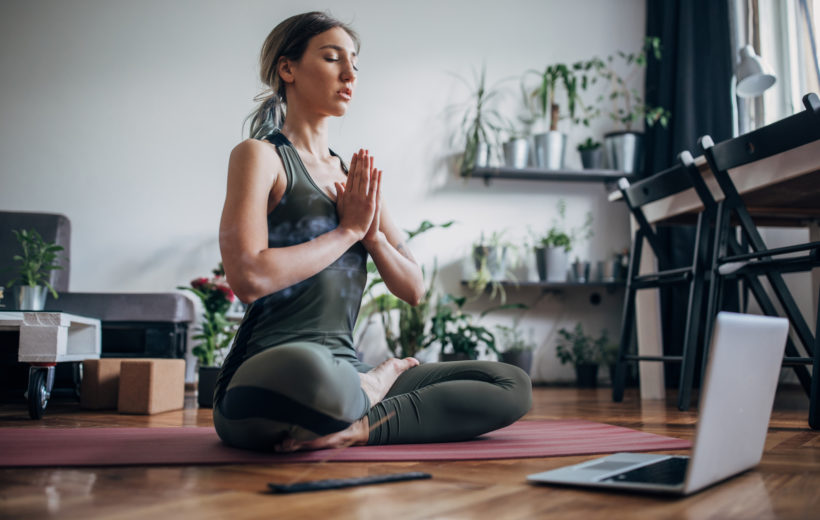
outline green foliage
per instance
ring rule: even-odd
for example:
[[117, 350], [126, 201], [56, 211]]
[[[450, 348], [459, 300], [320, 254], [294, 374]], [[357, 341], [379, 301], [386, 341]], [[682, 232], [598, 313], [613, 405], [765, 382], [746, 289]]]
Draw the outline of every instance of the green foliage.
[[584, 333], [582, 324], [579, 321], [572, 332], [562, 328], [558, 331], [560, 338], [556, 348], [556, 354], [562, 364], [570, 363], [574, 365], [601, 364], [604, 360], [604, 354], [608, 344], [608, 334], [606, 330], [602, 330], [601, 336], [597, 338]]
[[199, 332], [192, 338], [200, 342], [191, 350], [199, 362], [200, 366], [218, 366], [226, 350], [230, 345], [236, 333], [237, 325], [227, 319], [226, 314], [235, 297], [226, 280], [221, 262], [218, 267], [213, 270], [213, 276], [209, 278], [202, 277], [192, 280], [190, 286], [179, 286], [178, 289], [190, 291], [198, 297], [202, 303], [204, 310]]
[[[375, 289], [384, 285], [384, 281], [378, 274], [377, 265], [371, 260], [367, 261], [367, 272], [372, 277], [363, 294], [366, 301], [359, 313], [360, 318], [355, 327], [358, 331], [360, 324], [378, 313], [384, 329], [385, 339], [389, 349], [395, 356], [400, 358], [413, 356], [427, 344], [429, 338], [426, 331], [430, 315], [437, 271], [435, 267], [427, 282], [427, 288], [424, 295], [418, 305], [414, 306], [387, 292], [373, 296]], [[450, 228], [456, 221], [448, 221], [437, 225], [425, 219], [415, 230], [405, 230], [408, 241], [435, 228]], [[427, 278], [426, 272], [422, 269], [423, 275]]]
[[591, 212], [587, 212], [584, 222], [581, 226], [568, 229], [566, 222], [566, 201], [560, 198], [557, 204], [558, 219], [553, 219], [553, 224], [544, 235], [534, 235], [534, 241], [535, 247], [549, 248], [550, 247], [563, 247], [567, 253], [571, 251], [576, 242], [582, 240], [587, 240], [593, 236], [592, 225], [593, 218]]
[[597, 149], [602, 145], [599, 141], [595, 141], [592, 137], [588, 137], [588, 138], [577, 146], [577, 150], [580, 152], [585, 151], [589, 151]]
[[[441, 345], [442, 353], [461, 353], [472, 359], [477, 359], [480, 352], [478, 348], [482, 346], [487, 350], [498, 354], [494, 335], [488, 328], [474, 322], [472, 314], [463, 312], [463, 307], [466, 302], [466, 297], [456, 297], [450, 294], [446, 294], [438, 300], [432, 320], [429, 344], [437, 342]], [[505, 304], [483, 311], [480, 317], [499, 310], [510, 309], [527, 309], [524, 304]]]
[[[603, 59], [595, 57], [585, 62], [581, 62], [579, 70], [582, 75], [582, 83], [591, 85], [600, 80], [606, 82], [606, 92], [599, 95], [596, 101], [597, 106], [607, 102], [611, 103], [610, 109], [604, 111], [611, 120], [629, 130], [639, 120], [644, 119], [647, 126], [652, 126], [657, 123], [666, 129], [672, 114], [663, 107], [654, 107], [646, 104], [639, 91], [630, 85], [634, 76], [647, 65], [649, 59], [660, 60], [662, 55], [660, 38], [647, 36], [641, 49], [638, 53], [625, 53], [620, 51]], [[618, 61], [631, 70], [627, 76], [619, 74], [613, 66]], [[602, 109], [598, 106], [594, 110], [595, 117], [601, 114]]]
[[494, 106], [499, 94], [498, 87], [501, 81], [490, 87], [486, 86], [486, 71], [483, 65], [479, 74], [474, 70], [472, 83], [460, 76], [455, 75], [470, 91], [470, 100], [453, 106], [449, 109], [462, 112], [460, 124], [461, 134], [460, 138], [464, 140], [465, 146], [462, 167], [462, 171], [470, 171], [476, 166], [479, 143], [487, 143], [490, 147], [498, 145], [499, 135], [504, 127], [504, 120]]
[[[570, 119], [573, 123], [588, 126], [591, 119], [589, 112], [590, 108], [586, 106], [580, 96], [580, 92], [586, 89], [588, 84], [586, 78], [579, 73], [583, 66], [583, 62], [578, 62], [570, 65], [561, 63], [552, 64], [545, 67], [543, 71], [531, 70], [526, 72], [522, 81], [522, 89], [524, 93], [525, 103], [531, 114], [531, 118], [524, 121], [531, 125], [535, 120], [543, 118], [549, 122], [550, 131], [556, 131], [558, 123], [561, 119]], [[563, 87], [565, 95], [566, 109], [563, 113], [557, 95], [559, 85]], [[534, 89], [528, 90], [524, 85], [528, 78], [534, 75], [538, 77], [539, 83]], [[577, 117], [578, 112], [583, 115]]]
[[526, 339], [518, 326], [518, 322], [513, 322], [512, 326], [502, 325], [497, 325], [496, 328], [498, 332], [498, 342], [500, 346], [500, 350], [505, 353], [511, 353], [529, 351], [533, 351], [536, 347], [535, 343]]
[[8, 282], [8, 288], [17, 283], [34, 287], [42, 284], [47, 287], [54, 298], [58, 298], [58, 294], [48, 281], [50, 271], [54, 270], [63, 269], [63, 267], [55, 263], [58, 252], [65, 249], [53, 243], [45, 242], [36, 230], [12, 230], [22, 249], [22, 254], [14, 255], [12, 259], [20, 264], [17, 277]]
[[508, 263], [516, 262], [517, 246], [504, 238], [506, 230], [492, 232], [488, 239], [482, 231], [479, 240], [474, 243], [472, 249], [472, 257], [476, 270], [472, 277], [468, 282], [468, 288], [472, 290], [477, 298], [489, 285], [491, 289], [490, 299], [494, 299], [498, 295], [502, 304], [506, 301], [506, 293], [498, 277], [515, 282], [515, 278], [508, 268]]

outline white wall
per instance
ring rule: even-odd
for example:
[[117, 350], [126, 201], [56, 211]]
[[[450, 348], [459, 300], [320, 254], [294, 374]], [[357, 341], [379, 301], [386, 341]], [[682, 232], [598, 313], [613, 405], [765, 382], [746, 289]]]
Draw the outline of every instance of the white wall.
[[[447, 106], [468, 95], [451, 73], [467, 77], [485, 62], [491, 82], [557, 61], [567, 62], [639, 47], [644, 34], [645, 4], [644, 0], [524, 1], [422, 1], [408, 2], [349, 0], [323, 4], [294, 1], [5, 1], [0, 4], [0, 199], [1, 209], [58, 212], [70, 217], [73, 230], [71, 288], [76, 291], [166, 291], [208, 272], [218, 261], [217, 229], [223, 200], [228, 153], [242, 138], [242, 123], [259, 88], [256, 65], [260, 45], [272, 27], [287, 16], [310, 9], [328, 9], [340, 19], [351, 22], [362, 38], [359, 86], [349, 114], [332, 127], [331, 143], [345, 157], [360, 147], [369, 147], [386, 173], [385, 196], [395, 220], [406, 229], [423, 220], [458, 219], [458, 227], [431, 233], [413, 246], [417, 257], [429, 264], [437, 256], [448, 290], [457, 290], [461, 259], [481, 230], [507, 229], [511, 238], [525, 237], [528, 224], [540, 232], [551, 222], [558, 198], [567, 199], [570, 219], [580, 220], [587, 211], [594, 212], [595, 239], [578, 253], [596, 260], [628, 245], [627, 214], [623, 207], [608, 203], [603, 185], [498, 181], [487, 187], [477, 180], [463, 182], [450, 169], [452, 122], [441, 116]], [[546, 347], [538, 377], [560, 379], [569, 375], [568, 368], [555, 368], [548, 341], [558, 318], [565, 327], [586, 316], [612, 331], [618, 328], [617, 301], [591, 310], [584, 296], [564, 295], [565, 301], [552, 299], [527, 315], [525, 324]], [[569, 166], [581, 165], [573, 146], [590, 132], [566, 127], [570, 134]], [[601, 120], [594, 130], [599, 137], [608, 126]]]

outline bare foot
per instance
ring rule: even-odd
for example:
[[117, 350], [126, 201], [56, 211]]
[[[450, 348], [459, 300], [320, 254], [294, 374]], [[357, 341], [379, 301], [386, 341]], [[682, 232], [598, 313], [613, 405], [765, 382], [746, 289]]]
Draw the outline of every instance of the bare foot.
[[358, 421], [357, 421], [344, 430], [309, 441], [299, 441], [292, 438], [287, 438], [275, 446], [275, 451], [280, 452], [291, 452], [305, 450], [315, 450], [341, 448], [356, 445], [363, 445], [367, 443], [369, 436], [369, 421], [366, 415]]
[[382, 400], [400, 374], [409, 369], [418, 365], [419, 361], [412, 357], [402, 359], [394, 358], [388, 359], [372, 370], [366, 373], [359, 373], [362, 388], [369, 398], [371, 407]]

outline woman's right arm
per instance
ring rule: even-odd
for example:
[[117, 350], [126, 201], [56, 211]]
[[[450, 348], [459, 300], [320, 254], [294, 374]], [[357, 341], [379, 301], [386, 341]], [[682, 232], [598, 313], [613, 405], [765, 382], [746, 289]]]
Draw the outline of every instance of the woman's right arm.
[[[247, 303], [295, 284], [316, 274], [332, 263], [364, 236], [373, 217], [375, 201], [368, 217], [367, 206], [346, 216], [337, 228], [305, 243], [279, 248], [268, 248], [267, 225], [268, 201], [274, 183], [284, 181], [285, 175], [282, 163], [274, 148], [260, 141], [248, 139], [234, 148], [230, 156], [226, 198], [221, 220], [219, 238], [222, 258], [228, 282], [241, 301]], [[361, 193], [350, 193], [351, 197], [361, 197]], [[361, 165], [356, 170], [358, 175], [362, 176]]]

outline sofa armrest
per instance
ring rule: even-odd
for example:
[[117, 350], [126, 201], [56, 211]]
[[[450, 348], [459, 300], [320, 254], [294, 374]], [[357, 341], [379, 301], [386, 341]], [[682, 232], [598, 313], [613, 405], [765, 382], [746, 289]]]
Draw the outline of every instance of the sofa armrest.
[[187, 295], [180, 293], [81, 293], [68, 292], [59, 294], [59, 299], [47, 298], [46, 310], [54, 310], [91, 317], [110, 322], [155, 322], [190, 323], [195, 320], [195, 308], [193, 300]]

